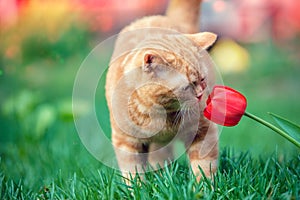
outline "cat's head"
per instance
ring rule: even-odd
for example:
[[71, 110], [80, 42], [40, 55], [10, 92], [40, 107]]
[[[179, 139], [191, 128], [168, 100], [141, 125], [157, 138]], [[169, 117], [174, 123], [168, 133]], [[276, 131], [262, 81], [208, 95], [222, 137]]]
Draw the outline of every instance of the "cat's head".
[[146, 48], [142, 48], [133, 58], [134, 66], [139, 66], [137, 76], [132, 79], [140, 83], [143, 82], [145, 83], [136, 88], [138, 93], [147, 100], [162, 105], [172, 111], [180, 108], [179, 103], [190, 102], [196, 102], [200, 100], [210, 80], [207, 63], [207, 54], [205, 50], [213, 44], [217, 38], [215, 34], [207, 32], [202, 32], [202, 33], [163, 37], [155, 40], [152, 39], [148, 44], [145, 44]]

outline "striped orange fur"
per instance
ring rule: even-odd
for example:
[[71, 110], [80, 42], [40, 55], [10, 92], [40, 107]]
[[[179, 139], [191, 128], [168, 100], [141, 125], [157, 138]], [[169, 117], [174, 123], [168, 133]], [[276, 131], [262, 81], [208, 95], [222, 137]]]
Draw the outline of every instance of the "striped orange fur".
[[[205, 119], [201, 113], [204, 107], [204, 103], [207, 97], [207, 88], [213, 84], [209, 67], [205, 63], [205, 49], [213, 44], [216, 39], [215, 34], [206, 32], [194, 33], [198, 28], [198, 18], [201, 0], [171, 0], [166, 16], [152, 16], [143, 18], [124, 28], [117, 39], [107, 75], [106, 88], [106, 96], [110, 113], [110, 118], [112, 129], [112, 139], [119, 166], [126, 177], [129, 173], [143, 172], [143, 168], [149, 163], [154, 167], [172, 159], [172, 146], [168, 145], [179, 131], [184, 132], [179, 138], [185, 143], [193, 172], [197, 175], [200, 181], [199, 165], [207, 177], [216, 170], [218, 154], [218, 134], [216, 126]], [[196, 130], [194, 135], [189, 133]], [[154, 153], [159, 150], [159, 155]], [[180, 126], [184, 123], [184, 129]], [[193, 121], [196, 116], [197, 122]]]

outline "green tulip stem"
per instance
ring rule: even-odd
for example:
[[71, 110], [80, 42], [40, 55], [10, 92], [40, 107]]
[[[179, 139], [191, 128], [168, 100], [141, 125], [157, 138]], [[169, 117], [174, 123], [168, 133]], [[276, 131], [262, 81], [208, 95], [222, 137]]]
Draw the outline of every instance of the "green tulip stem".
[[296, 141], [293, 137], [289, 136], [287, 133], [273, 125], [258, 117], [250, 113], [246, 112], [245, 111], [244, 115], [258, 122], [271, 129], [289, 141], [295, 145], [299, 148], [300, 148], [300, 143]]

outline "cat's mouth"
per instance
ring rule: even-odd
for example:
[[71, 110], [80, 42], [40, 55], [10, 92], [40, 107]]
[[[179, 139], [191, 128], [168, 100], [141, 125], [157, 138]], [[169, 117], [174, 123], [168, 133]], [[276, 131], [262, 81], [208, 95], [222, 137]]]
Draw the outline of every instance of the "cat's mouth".
[[202, 98], [204, 91], [203, 89], [202, 91], [197, 94], [196, 97], [198, 102], [200, 102]]
[[201, 101], [203, 94], [203, 92], [199, 93], [201, 94], [197, 94], [196, 99], [197, 97], [198, 102]]

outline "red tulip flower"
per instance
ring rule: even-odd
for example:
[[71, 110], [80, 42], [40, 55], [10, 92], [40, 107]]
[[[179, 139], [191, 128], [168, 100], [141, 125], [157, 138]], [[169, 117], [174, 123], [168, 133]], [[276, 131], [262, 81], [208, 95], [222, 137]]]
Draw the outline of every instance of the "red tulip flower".
[[235, 90], [226, 86], [215, 86], [212, 92], [209, 96], [206, 102], [207, 106], [204, 110], [204, 116], [208, 119], [218, 124], [225, 126], [233, 126], [237, 125], [244, 113], [247, 105], [247, 101], [246, 99], [242, 94]]
[[[274, 114], [270, 113], [275, 120], [279, 122], [279, 124], [284, 130], [281, 129], [258, 117], [245, 111], [247, 106], [247, 100], [242, 94], [235, 90], [229, 87], [220, 85], [214, 87], [206, 102], [207, 105], [203, 112], [204, 116], [209, 120], [220, 125], [227, 126], [234, 126], [238, 124], [242, 116], [244, 115], [269, 128], [276, 132], [286, 139], [293, 143], [300, 149], [300, 133], [300, 126], [296, 125], [285, 119], [281, 117]], [[299, 140], [295, 139], [298, 138]]]

